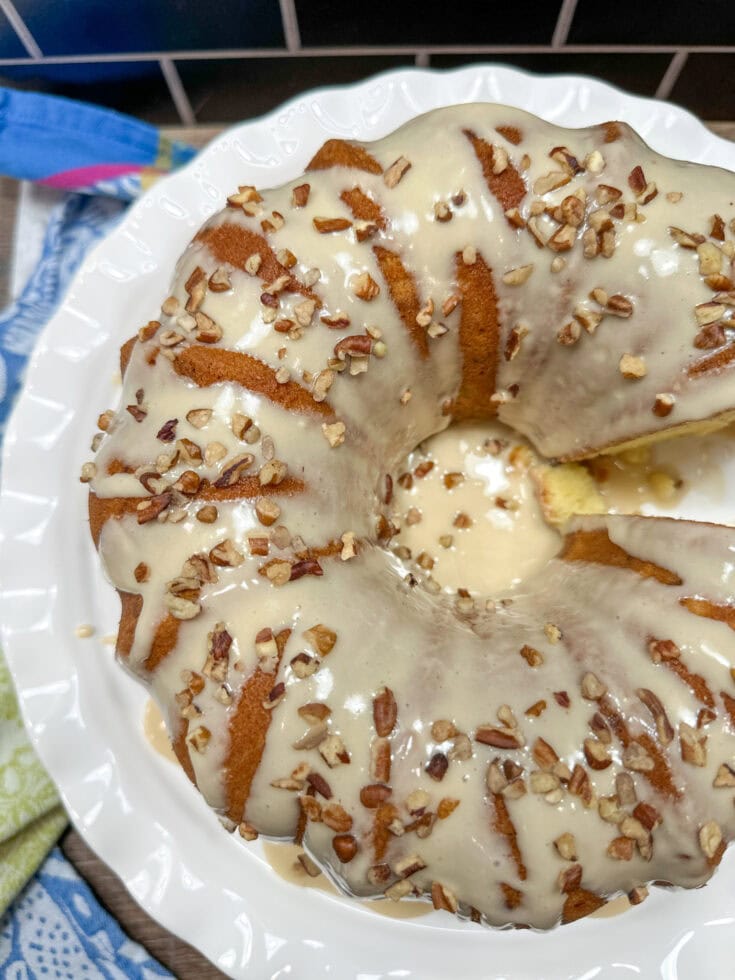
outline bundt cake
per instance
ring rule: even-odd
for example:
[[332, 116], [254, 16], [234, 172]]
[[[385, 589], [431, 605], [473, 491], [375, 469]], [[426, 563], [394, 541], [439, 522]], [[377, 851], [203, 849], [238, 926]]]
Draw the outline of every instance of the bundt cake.
[[507, 107], [477, 104], [432, 111], [371, 145], [331, 139], [315, 154], [302, 177], [273, 191], [241, 185], [187, 247], [160, 311], [122, 350], [122, 404], [100, 418], [95, 462], [85, 464], [91, 533], [123, 605], [116, 654], [148, 686], [163, 710], [180, 764], [230, 830], [301, 842], [318, 865], [353, 896], [426, 897], [438, 908], [490, 923], [547, 927], [585, 915], [620, 891], [640, 902], [650, 880], [697, 887], [711, 875], [735, 830], [735, 529], [666, 519], [597, 515], [572, 517], [557, 556], [517, 590], [489, 597], [428, 589], [394, 553], [400, 534], [392, 512], [393, 480], [409, 450], [457, 420], [500, 418], [556, 464], [686, 431], [706, 431], [735, 419], [735, 175], [661, 158], [622, 122], [565, 130]]

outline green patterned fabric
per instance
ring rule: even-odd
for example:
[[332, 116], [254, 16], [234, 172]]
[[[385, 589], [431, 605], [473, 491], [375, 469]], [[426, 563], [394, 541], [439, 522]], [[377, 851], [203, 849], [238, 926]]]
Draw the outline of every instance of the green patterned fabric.
[[10, 675], [0, 651], [0, 916], [4, 912], [41, 863], [66, 825], [67, 818], [59, 803], [55, 788], [37, 758], [25, 733]]

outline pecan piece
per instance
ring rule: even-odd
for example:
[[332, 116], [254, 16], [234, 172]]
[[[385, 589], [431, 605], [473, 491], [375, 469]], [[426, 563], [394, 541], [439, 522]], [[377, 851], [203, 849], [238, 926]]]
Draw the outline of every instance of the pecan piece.
[[328, 234], [346, 230], [352, 226], [352, 222], [345, 218], [329, 218], [317, 216], [312, 219], [314, 228], [321, 234]]
[[305, 559], [307, 560], [297, 561], [291, 566], [290, 577], [290, 581], [296, 580], [306, 575], [311, 575], [319, 577], [323, 575], [323, 570], [316, 559]]
[[648, 689], [639, 688], [636, 692], [638, 696], [648, 709], [654, 718], [659, 739], [663, 745], [668, 745], [672, 742], [675, 733], [664, 708], [659, 698], [651, 691]]
[[373, 716], [375, 728], [378, 736], [383, 737], [387, 737], [392, 731], [396, 723], [397, 717], [397, 704], [394, 696], [392, 692], [389, 688], [385, 687], [373, 698]]
[[433, 907], [437, 910], [444, 910], [452, 913], [456, 913], [458, 908], [458, 899], [454, 892], [447, 886], [435, 881], [431, 886], [431, 895]]
[[252, 465], [254, 461], [254, 454], [247, 453], [237, 455], [228, 466], [224, 469], [214, 485], [218, 488], [224, 488], [233, 486], [239, 482], [243, 476]]
[[488, 725], [481, 725], [476, 729], [474, 737], [477, 742], [498, 748], [505, 749], [516, 749], [523, 746], [523, 741], [518, 731], [503, 727], [501, 728]]
[[330, 803], [323, 807], [321, 812], [322, 820], [326, 826], [338, 833], [345, 833], [352, 828], [353, 820], [349, 813], [340, 804]]
[[447, 757], [444, 753], [438, 752], [433, 754], [426, 766], [425, 770], [429, 777], [438, 782], [443, 779], [448, 767], [448, 761]]
[[161, 441], [166, 442], [173, 442], [175, 438], [176, 428], [179, 420], [175, 418], [167, 421], [162, 425], [157, 434], [157, 438]]
[[566, 893], [572, 892], [580, 887], [582, 878], [582, 866], [577, 863], [565, 869], [558, 875], [558, 885], [561, 892]]
[[153, 496], [138, 505], [137, 514], [137, 522], [141, 525], [156, 519], [161, 513], [169, 507], [172, 499], [172, 492], [165, 492]]
[[336, 834], [332, 841], [333, 848], [338, 858], [343, 864], [348, 863], [354, 858], [357, 853], [358, 847], [355, 837], [349, 834]]
[[297, 186], [292, 189], [292, 197], [291, 199], [292, 207], [297, 208], [305, 207], [308, 202], [310, 191], [310, 184], [305, 183]]
[[363, 806], [369, 809], [376, 809], [388, 800], [392, 792], [390, 787], [383, 784], [376, 783], [367, 785], [361, 788], [360, 793], [360, 800]]
[[306, 781], [312, 789], [323, 797], [329, 801], [332, 797], [332, 793], [331, 788], [326, 780], [319, 773], [311, 772], [306, 777]]

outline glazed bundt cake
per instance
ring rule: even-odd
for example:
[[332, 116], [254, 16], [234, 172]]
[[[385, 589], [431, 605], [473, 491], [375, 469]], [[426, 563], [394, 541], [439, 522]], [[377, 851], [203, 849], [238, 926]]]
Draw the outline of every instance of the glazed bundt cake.
[[663, 159], [621, 122], [567, 131], [505, 106], [470, 105], [433, 111], [369, 146], [332, 139], [317, 152], [302, 177], [274, 191], [240, 185], [184, 252], [161, 312], [122, 348], [123, 394], [120, 409], [101, 416], [96, 461], [85, 465], [92, 535], [122, 603], [117, 655], [150, 689], [165, 713], [179, 763], [231, 830], [302, 842], [311, 857], [353, 896], [428, 897], [436, 907], [491, 923], [546, 927], [587, 914], [621, 891], [640, 902], [651, 880], [696, 887], [710, 877], [735, 829], [735, 529], [666, 519], [589, 515], [570, 521], [558, 556], [518, 590], [493, 597], [429, 590], [394, 554], [399, 531], [392, 512], [393, 480], [408, 451], [455, 420], [498, 418], [524, 435], [552, 462], [582, 459], [616, 447], [725, 424], [735, 417], [735, 177], [727, 172]]

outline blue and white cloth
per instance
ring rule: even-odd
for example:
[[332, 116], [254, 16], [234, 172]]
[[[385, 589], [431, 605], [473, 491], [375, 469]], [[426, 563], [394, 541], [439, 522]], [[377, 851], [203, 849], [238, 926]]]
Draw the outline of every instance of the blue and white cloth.
[[110, 915], [103, 910], [88, 887], [56, 847], [38, 873], [19, 897], [9, 915], [4, 919], [0, 933], [0, 976], [5, 980], [150, 980], [173, 976], [156, 961], [138, 944], [129, 939]]
[[127, 206], [117, 199], [93, 197], [80, 194], [70, 194], [52, 211], [37, 267], [20, 295], [0, 316], [0, 441], [15, 398], [22, 386], [24, 369], [39, 333], [55, 311], [73, 276], [89, 248], [112, 229]]

